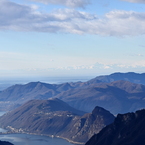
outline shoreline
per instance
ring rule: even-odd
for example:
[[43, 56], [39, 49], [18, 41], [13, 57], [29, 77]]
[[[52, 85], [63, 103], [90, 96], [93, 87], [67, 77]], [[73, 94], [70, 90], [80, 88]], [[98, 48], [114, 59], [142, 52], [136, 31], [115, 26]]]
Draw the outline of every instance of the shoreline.
[[[19, 130], [10, 126], [9, 126], [5, 128], [9, 130], [6, 132], [0, 132], [0, 135], [15, 134], [27, 134], [34, 135], [47, 136], [52, 138], [55, 137], [53, 138], [58, 138], [63, 139], [73, 144], [78, 145], [85, 145], [85, 143], [83, 142], [76, 142], [67, 138], [59, 136], [57, 136], [50, 134], [52, 135], [47, 134], [43, 134], [35, 133], [27, 132], [21, 129], [21, 131], [17, 131]], [[3, 129], [5, 129], [4, 127]]]

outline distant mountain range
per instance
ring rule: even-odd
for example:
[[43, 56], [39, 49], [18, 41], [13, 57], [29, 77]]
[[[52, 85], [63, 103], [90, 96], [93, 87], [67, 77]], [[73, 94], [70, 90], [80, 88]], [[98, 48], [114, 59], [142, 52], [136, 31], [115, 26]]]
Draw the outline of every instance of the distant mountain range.
[[87, 111], [85, 112], [90, 112], [96, 105], [99, 106], [100, 106], [108, 110], [114, 114], [123, 113], [125, 113], [131, 111], [135, 111], [137, 110], [145, 107], [145, 86], [140, 84], [136, 84], [126, 81], [115, 81], [117, 82], [98, 84], [100, 85], [90, 85], [89, 87], [73, 89], [63, 92], [57, 95], [56, 97], [66, 102], [70, 105], [77, 109]]
[[84, 112], [74, 109], [64, 102], [58, 99], [51, 99], [47, 100], [33, 100], [29, 101], [20, 107], [19, 107], [13, 111], [10, 112], [1, 117], [0, 118], [0, 126], [8, 129], [15, 133], [31, 133], [47, 135], [60, 137], [76, 143], [85, 143], [90, 137], [96, 133], [97, 133], [104, 127], [109, 124], [113, 122], [115, 117], [108, 111], [100, 107], [95, 107], [95, 109], [91, 112], [93, 113], [88, 113], [84, 114]]
[[92, 84], [93, 84], [100, 81], [101, 82], [105, 82], [109, 83], [115, 81], [122, 80], [132, 82], [132, 83], [143, 84], [145, 85], [145, 73], [140, 73], [142, 74], [132, 72], [124, 73], [116, 72], [118, 73], [114, 73], [109, 75], [98, 76], [95, 78], [89, 81], [88, 82]]
[[25, 85], [14, 85], [0, 92], [0, 101], [1, 107], [0, 105], [0, 110], [5, 110], [3, 111], [11, 110], [30, 100], [34, 99], [38, 99], [45, 100], [55, 96], [61, 92], [64, 91], [68, 90], [74, 87], [72, 85], [71, 87], [68, 83], [60, 84], [50, 84], [38, 82], [31, 82]]
[[145, 110], [139, 110], [141, 111], [136, 111], [135, 113], [119, 114], [115, 119], [114, 123], [111, 123], [113, 124], [107, 126], [103, 129], [97, 134], [92, 137], [85, 145], [145, 145]]
[[125, 113], [131, 111], [135, 111], [145, 107], [145, 86], [142, 84], [145, 84], [145, 73], [141, 74], [131, 72], [129, 73], [116, 73], [109, 75], [104, 76], [100, 76], [86, 82], [69, 82], [61, 84], [49, 84], [38, 82], [32, 82], [25, 85], [15, 85], [8, 88], [0, 92], [0, 110], [11, 110], [30, 100], [36, 99], [45, 100], [51, 98], [58, 98], [64, 101], [74, 108], [87, 112], [91, 112], [95, 106], [99, 106], [104, 108], [115, 114], [121, 113]]

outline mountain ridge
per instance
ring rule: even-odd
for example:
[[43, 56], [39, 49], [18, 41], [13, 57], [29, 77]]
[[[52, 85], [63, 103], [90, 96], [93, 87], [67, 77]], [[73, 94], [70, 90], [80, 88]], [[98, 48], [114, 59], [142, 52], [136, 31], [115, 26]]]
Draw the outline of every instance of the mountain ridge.
[[[145, 86], [140, 84], [135, 84], [130, 82], [124, 81], [120, 80], [122, 81], [110, 82], [112, 83], [106, 83], [95, 86], [94, 85], [87, 88], [80, 88], [66, 91], [59, 94], [56, 97], [66, 102], [75, 108], [82, 110], [84, 109], [86, 112], [91, 110], [97, 105], [105, 108], [114, 114], [123, 113], [125, 113], [129, 111], [135, 111], [145, 106], [145, 100], [144, 102], [145, 94]], [[85, 105], [85, 109], [84, 107]]]
[[130, 72], [124, 73], [118, 72], [116, 72], [109, 75], [104, 75], [98, 76], [93, 79], [92, 79], [89, 81], [87, 81], [91, 83], [95, 82], [94, 83], [98, 81], [109, 83], [115, 81], [119, 80], [123, 80], [128, 81], [133, 83], [144, 84], [145, 86], [145, 73], [140, 73]]
[[92, 137], [85, 145], [109, 145], [107, 144], [114, 145], [144, 145], [145, 143], [144, 135], [145, 133], [145, 127], [144, 123], [145, 119], [145, 109], [141, 109], [143, 110], [139, 110], [134, 113], [118, 114], [113, 123], [109, 125], [104, 128], [97, 134]]
[[[93, 108], [97, 105], [105, 108], [114, 114], [123, 113], [125, 113], [129, 111], [134, 111], [144, 107], [145, 105], [145, 86], [141, 84], [137, 84], [124, 80], [120, 80], [114, 81], [114, 78], [112, 81], [114, 82], [111, 82], [107, 83], [102, 81], [95, 78], [95, 82], [91, 80], [86, 82], [78, 82], [74, 83], [70, 82], [71, 83], [55, 84], [50, 84], [38, 82], [31, 82], [27, 84], [23, 85], [15, 85], [6, 89], [5, 90], [0, 92], [0, 104], [1, 102], [0, 110], [2, 110], [6, 111], [11, 110], [30, 100], [36, 99], [45, 100], [51, 98], [58, 98], [66, 102], [73, 107], [86, 112], [91, 112]], [[127, 76], [134, 76], [134, 81], [137, 79], [142, 78], [145, 74], [127, 73], [115, 73], [107, 76], [103, 76], [103, 77], [116, 78], [120, 79], [123, 78], [127, 78]], [[108, 101], [109, 101], [108, 104], [104, 103]], [[125, 107], [123, 105], [124, 103]]]
[[15, 133], [33, 133], [38, 134], [58, 136], [62, 138], [65, 138], [71, 141], [77, 143], [85, 143], [94, 133], [98, 133], [102, 128], [111, 123], [114, 121], [114, 116], [108, 111], [100, 107], [96, 107], [91, 113], [84, 114], [84, 111], [83, 113], [78, 110], [74, 109], [68, 105], [64, 102], [58, 99], [51, 99], [49, 100], [33, 100], [29, 101], [23, 105], [12, 111], [0, 117], [0, 125], [2, 128], [6, 128], [14, 132]]

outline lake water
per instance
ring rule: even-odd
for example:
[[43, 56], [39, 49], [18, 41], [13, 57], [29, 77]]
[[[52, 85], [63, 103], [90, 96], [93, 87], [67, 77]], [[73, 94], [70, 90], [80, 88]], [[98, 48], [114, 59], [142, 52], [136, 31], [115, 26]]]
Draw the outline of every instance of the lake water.
[[63, 139], [57, 138], [53, 138], [45, 136], [34, 135], [24, 134], [9, 134], [5, 135], [0, 135], [0, 140], [4, 141], [8, 141], [14, 144], [15, 145], [74, 145], [70, 143]]
[[[0, 132], [5, 133], [7, 132], [7, 130], [0, 128]], [[0, 116], [1, 116], [7, 112], [0, 112]]]
[[[0, 135], [0, 140], [4, 141], [8, 141], [14, 144], [15, 145], [72, 145], [74, 144], [67, 142], [69, 141], [63, 140], [65, 139], [57, 138], [53, 137], [53, 138], [46, 136], [35, 135], [27, 134], [2, 134], [4, 135]], [[7, 130], [0, 128], [0, 132], [4, 132], [3, 133], [7, 132]], [[0, 116], [1, 116], [6, 112], [0, 112]]]

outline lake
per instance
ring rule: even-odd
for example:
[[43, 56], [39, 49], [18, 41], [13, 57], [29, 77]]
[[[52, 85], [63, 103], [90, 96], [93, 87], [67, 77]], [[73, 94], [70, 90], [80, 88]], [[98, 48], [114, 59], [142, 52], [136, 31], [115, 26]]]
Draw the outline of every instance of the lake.
[[[53, 137], [53, 138], [46, 136], [35, 135], [27, 134], [2, 134], [4, 135], [0, 135], [0, 140], [4, 141], [8, 141], [14, 144], [15, 145], [72, 145], [74, 144], [67, 142], [69, 141], [63, 140], [65, 139], [57, 138]], [[0, 132], [4, 132], [2, 133], [8, 132], [4, 129], [0, 128]], [[0, 116], [1, 116], [6, 112], [0, 112]]]
[[70, 143], [63, 139], [57, 138], [53, 138], [45, 136], [36, 135], [24, 134], [8, 134], [4, 135], [0, 135], [0, 140], [4, 141], [8, 141], [14, 144], [15, 145], [74, 145]]

